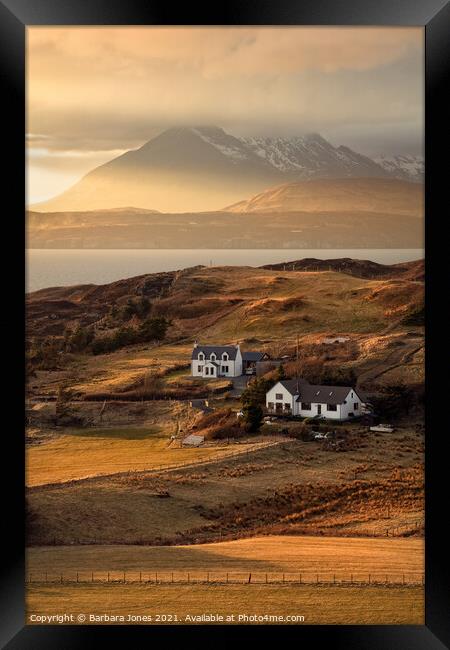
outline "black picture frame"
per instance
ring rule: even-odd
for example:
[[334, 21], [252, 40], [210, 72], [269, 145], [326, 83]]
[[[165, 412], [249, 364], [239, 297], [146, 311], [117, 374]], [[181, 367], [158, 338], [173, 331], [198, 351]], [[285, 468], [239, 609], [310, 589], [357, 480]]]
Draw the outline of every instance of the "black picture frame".
[[[11, 650], [29, 648], [64, 649], [97, 646], [106, 634], [113, 634], [115, 642], [125, 641], [135, 648], [154, 639], [157, 629], [141, 627], [25, 626], [24, 601], [24, 472], [23, 407], [24, 400], [23, 361], [24, 318], [23, 313], [24, 262], [25, 112], [25, 27], [35, 25], [342, 25], [425, 26], [426, 128], [426, 302], [427, 306], [426, 335], [426, 617], [424, 626], [297, 626], [294, 630], [297, 643], [329, 643], [336, 647], [365, 649], [394, 648], [438, 650], [450, 646], [450, 601], [449, 566], [445, 527], [449, 493], [446, 451], [447, 425], [436, 404], [447, 404], [449, 384], [444, 373], [438, 374], [441, 365], [446, 366], [442, 347], [448, 329], [440, 310], [448, 303], [447, 240], [441, 236], [440, 222], [448, 218], [445, 212], [448, 200], [447, 82], [450, 64], [450, 6], [446, 0], [312, 0], [297, 2], [291, 0], [229, 1], [218, 6], [184, 4], [178, 7], [158, 0], [0, 0], [0, 81], [2, 85], [3, 140], [7, 156], [5, 193], [8, 199], [7, 228], [4, 241], [10, 254], [3, 273], [8, 317], [2, 324], [15, 345], [8, 345], [14, 355], [15, 380], [8, 372], [8, 403], [16, 414], [11, 425], [2, 431], [8, 445], [2, 463], [11, 469], [10, 476], [3, 468], [3, 529], [2, 578], [0, 596], [0, 643]], [[184, 644], [193, 641], [200, 628], [183, 628]], [[235, 627], [221, 628], [223, 642], [230, 637]], [[177, 628], [164, 628], [164, 634], [171, 633]]]

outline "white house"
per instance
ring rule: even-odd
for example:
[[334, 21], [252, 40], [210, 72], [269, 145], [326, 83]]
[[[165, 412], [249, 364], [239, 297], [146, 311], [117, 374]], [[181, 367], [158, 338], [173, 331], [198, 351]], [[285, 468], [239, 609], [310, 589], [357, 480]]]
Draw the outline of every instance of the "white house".
[[236, 377], [242, 375], [243, 369], [243, 363], [241, 351], [239, 345], [227, 346], [222, 346], [200, 345], [195, 342], [191, 359], [191, 374], [195, 377], [211, 378], [218, 377]]
[[266, 405], [268, 412], [272, 413], [306, 417], [315, 417], [336, 420], [346, 420], [362, 415], [362, 400], [354, 388], [341, 386], [331, 386], [311, 385], [305, 379], [281, 380], [266, 393]]

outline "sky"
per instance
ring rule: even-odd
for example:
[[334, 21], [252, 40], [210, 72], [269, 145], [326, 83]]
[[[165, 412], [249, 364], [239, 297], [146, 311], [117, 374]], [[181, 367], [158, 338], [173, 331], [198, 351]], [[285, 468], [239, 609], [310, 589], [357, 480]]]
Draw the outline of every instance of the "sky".
[[56, 196], [79, 180], [85, 173], [129, 149], [137, 148], [166, 128], [181, 125], [217, 125], [234, 135], [292, 136], [317, 131], [336, 145], [343, 144], [369, 156], [423, 153], [424, 71], [423, 28], [371, 27], [55, 27], [27, 27], [27, 203], [32, 204]]

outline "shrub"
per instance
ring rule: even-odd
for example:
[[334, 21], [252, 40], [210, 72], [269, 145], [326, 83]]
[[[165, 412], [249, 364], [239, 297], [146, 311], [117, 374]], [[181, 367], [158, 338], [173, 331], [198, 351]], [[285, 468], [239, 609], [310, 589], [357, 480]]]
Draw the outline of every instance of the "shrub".
[[65, 349], [69, 352], [82, 352], [91, 344], [95, 336], [93, 328], [89, 327], [84, 328], [79, 325], [74, 331], [66, 330], [65, 335]]
[[275, 384], [275, 380], [264, 377], [254, 377], [248, 384], [241, 396], [241, 402], [244, 407], [250, 404], [256, 405], [257, 404], [261, 405], [265, 404], [266, 392]]
[[249, 403], [244, 406], [243, 410], [244, 416], [244, 420], [246, 427], [247, 431], [252, 432], [258, 431], [261, 425], [263, 416], [263, 411], [260, 405], [253, 403]]
[[402, 320], [402, 324], [414, 326], [425, 325], [425, 310], [424, 305], [420, 305], [422, 306], [417, 306]]
[[167, 330], [171, 323], [163, 317], [155, 317], [149, 318], [143, 321], [138, 329], [134, 329], [129, 327], [122, 327], [113, 334], [94, 339], [91, 345], [91, 350], [94, 355], [110, 352], [129, 345], [140, 343], [145, 343], [156, 340], [164, 340]]

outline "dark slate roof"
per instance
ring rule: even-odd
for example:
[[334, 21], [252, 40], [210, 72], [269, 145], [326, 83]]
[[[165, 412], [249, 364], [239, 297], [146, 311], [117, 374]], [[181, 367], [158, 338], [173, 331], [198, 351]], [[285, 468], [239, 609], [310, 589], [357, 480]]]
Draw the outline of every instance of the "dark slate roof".
[[258, 361], [262, 360], [265, 355], [265, 353], [264, 352], [252, 351], [244, 351], [246, 352], [242, 352], [242, 357], [244, 361]]
[[193, 349], [192, 355], [192, 359], [198, 359], [199, 352], [203, 352], [207, 361], [211, 353], [215, 353], [218, 358], [222, 358], [221, 357], [224, 352], [228, 353], [229, 359], [234, 360], [236, 359], [237, 349], [235, 346], [217, 346], [203, 345], [199, 345]]
[[297, 384], [300, 388], [302, 385], [307, 384], [306, 380], [301, 378], [295, 379], [282, 380], [278, 383], [281, 383], [292, 395], [296, 395], [298, 393], [297, 386]]
[[302, 385], [300, 392], [300, 396], [296, 399], [299, 401], [309, 403], [332, 404], [343, 404], [350, 390], [353, 390], [352, 387], [338, 386]]
[[297, 395], [297, 381], [300, 392], [300, 394], [295, 401], [310, 403], [331, 404], [342, 404], [348, 395], [349, 391], [353, 390], [355, 394], [358, 394], [354, 388], [350, 386], [335, 386], [313, 385], [309, 384], [306, 380], [299, 378], [300, 379], [282, 380], [280, 383], [293, 395]]

